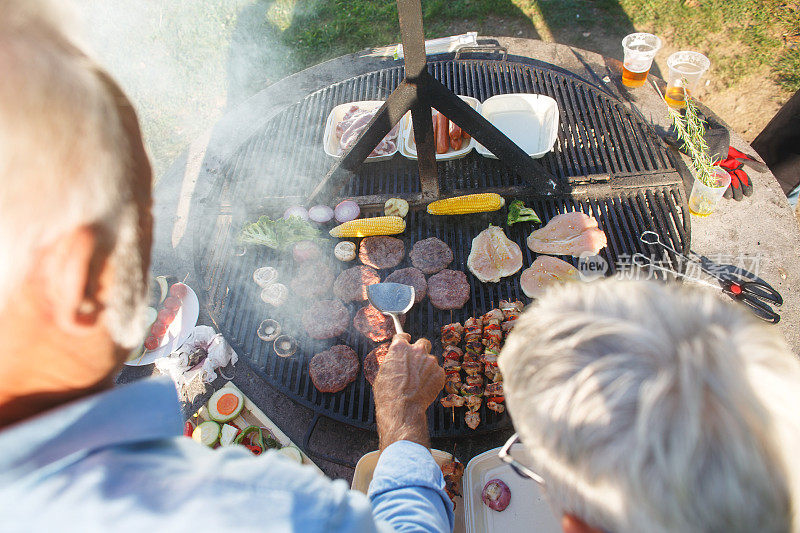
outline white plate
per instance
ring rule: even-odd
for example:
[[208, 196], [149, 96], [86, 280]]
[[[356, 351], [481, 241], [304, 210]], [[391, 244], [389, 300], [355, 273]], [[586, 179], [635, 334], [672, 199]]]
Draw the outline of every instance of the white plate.
[[[562, 531], [559, 521], [554, 515], [539, 485], [532, 480], [520, 476], [508, 465], [498, 458], [499, 447], [475, 456], [467, 465], [465, 470], [463, 492], [465, 496], [465, 509], [467, 532], [472, 533], [491, 533], [495, 532], [510, 533], [519, 532], [558, 533]], [[481, 494], [484, 486], [490, 479], [501, 479], [511, 490], [511, 500], [509, 506], [501, 512], [493, 511], [481, 501]], [[523, 444], [515, 444], [511, 453], [516, 457], [525, 458], [525, 450]]]
[[199, 302], [195, 293], [191, 288], [187, 286], [187, 293], [175, 318], [170, 325], [159, 347], [154, 350], [144, 352], [142, 356], [125, 362], [125, 365], [132, 366], [144, 366], [152, 363], [157, 359], [171, 353], [180, 347], [189, 335], [197, 323], [199, 315]]
[[[380, 451], [374, 451], [366, 454], [359, 460], [356, 466], [352, 481], [351, 488], [366, 494], [379, 458]], [[456, 497], [455, 520], [453, 533], [464, 533], [467, 531], [465, 525], [465, 507], [462, 497]], [[431, 449], [431, 453], [436, 461], [440, 466], [444, 463], [452, 460], [453, 456], [451, 454], [435, 449]]]
[[[328, 117], [323, 137], [323, 145], [326, 154], [333, 157], [340, 158], [342, 155], [340, 148], [339, 139], [335, 132], [335, 127], [342, 119], [351, 106], [355, 105], [367, 110], [372, 110], [380, 108], [384, 101], [357, 101], [338, 105], [332, 109]], [[399, 131], [395, 150], [389, 154], [380, 156], [371, 156], [366, 158], [365, 162], [376, 162], [391, 159], [398, 151], [397, 147], [400, 142], [400, 138]]]
[[[481, 112], [483, 116], [533, 158], [540, 158], [553, 149], [558, 133], [559, 111], [556, 101], [546, 95], [521, 93], [519, 94], [507, 94], [494, 96], [483, 102]], [[496, 159], [495, 155], [479, 143], [475, 143], [477, 152], [483, 156]]]
[[[411, 119], [411, 113], [407, 112], [401, 121], [399, 149], [401, 154], [407, 158], [417, 160], [417, 154], [416, 145], [413, 138], [413, 125]], [[453, 160], [466, 156], [477, 144], [474, 138], [470, 137], [470, 141], [464, 145], [458, 150], [450, 150], [446, 153], [442, 154], [436, 154], [436, 160]], [[466, 102], [474, 109], [480, 113], [481, 105], [477, 99], [467, 96], [459, 95], [460, 98]]]

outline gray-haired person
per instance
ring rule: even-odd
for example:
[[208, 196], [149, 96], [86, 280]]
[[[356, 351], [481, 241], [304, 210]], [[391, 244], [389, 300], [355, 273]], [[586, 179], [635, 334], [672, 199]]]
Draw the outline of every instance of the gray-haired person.
[[170, 531], [272, 531], [327, 532], [453, 531], [454, 516], [441, 472], [430, 452], [426, 410], [444, 385], [445, 376], [426, 340], [396, 334], [375, 380], [374, 393], [381, 454], [367, 495], [350, 490], [343, 480], [331, 480], [272, 451], [256, 457], [239, 445], [212, 450], [181, 435], [182, 418], [174, 384], [168, 380], [145, 380], [115, 388], [113, 379], [129, 352], [141, 339], [151, 236], [151, 171], [133, 107], [119, 88], [70, 33], [69, 14], [62, 12], [64, 1], [0, 0], [0, 352], [0, 531]]
[[760, 323], [734, 305], [711, 294], [642, 282], [609, 281], [563, 287], [548, 293], [523, 313], [500, 355], [499, 364], [505, 378], [508, 408], [521, 441], [531, 458], [504, 457], [521, 473], [540, 482], [565, 532], [779, 532], [798, 531], [798, 454], [800, 450], [800, 364], [775, 329]]

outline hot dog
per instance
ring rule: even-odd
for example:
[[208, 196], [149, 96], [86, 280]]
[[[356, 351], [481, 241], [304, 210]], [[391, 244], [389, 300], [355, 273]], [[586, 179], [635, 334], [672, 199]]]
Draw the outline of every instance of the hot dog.
[[462, 129], [458, 125], [451, 121], [449, 124], [449, 129], [450, 145], [454, 150], [458, 150], [461, 148], [463, 140], [462, 139]]
[[449, 135], [448, 119], [441, 113], [436, 114], [436, 126], [437, 126], [435, 134], [436, 142], [436, 150], [438, 154], [445, 154], [449, 149]]

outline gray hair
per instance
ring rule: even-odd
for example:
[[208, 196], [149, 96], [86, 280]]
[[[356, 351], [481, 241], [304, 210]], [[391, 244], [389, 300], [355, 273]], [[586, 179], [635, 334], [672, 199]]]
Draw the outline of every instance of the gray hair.
[[4, 307], [14, 285], [22, 281], [30, 269], [37, 250], [52, 243], [69, 231], [84, 225], [98, 227], [113, 244], [112, 260], [116, 265], [118, 291], [108, 311], [108, 327], [118, 344], [130, 346], [142, 337], [135, 319], [144, 293], [141, 267], [143, 259], [137, 251], [139, 217], [134, 199], [130, 144], [124, 131], [114, 98], [101, 76], [100, 68], [79, 46], [76, 39], [68, 33], [70, 14], [61, 3], [36, 0], [0, 0], [0, 142], [0, 263], [0, 308]]
[[576, 515], [591, 525], [611, 532], [736, 531], [797, 531], [798, 458], [800, 447], [800, 365], [776, 330], [762, 324], [732, 304], [706, 292], [643, 282], [604, 281], [587, 284], [572, 284], [548, 293], [523, 313], [500, 355], [499, 364], [505, 379], [509, 413], [557, 511]]

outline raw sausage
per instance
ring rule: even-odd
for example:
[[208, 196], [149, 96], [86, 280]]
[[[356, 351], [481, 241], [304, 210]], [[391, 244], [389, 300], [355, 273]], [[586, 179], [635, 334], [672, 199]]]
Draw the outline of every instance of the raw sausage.
[[463, 140], [462, 137], [462, 129], [458, 125], [451, 121], [449, 125], [450, 144], [453, 150], [458, 150], [461, 148]]
[[435, 139], [436, 137], [436, 150], [438, 154], [445, 154], [449, 149], [449, 141], [448, 137], [449, 131], [448, 125], [449, 121], [442, 113], [438, 113], [436, 117], [436, 126], [437, 124]]

